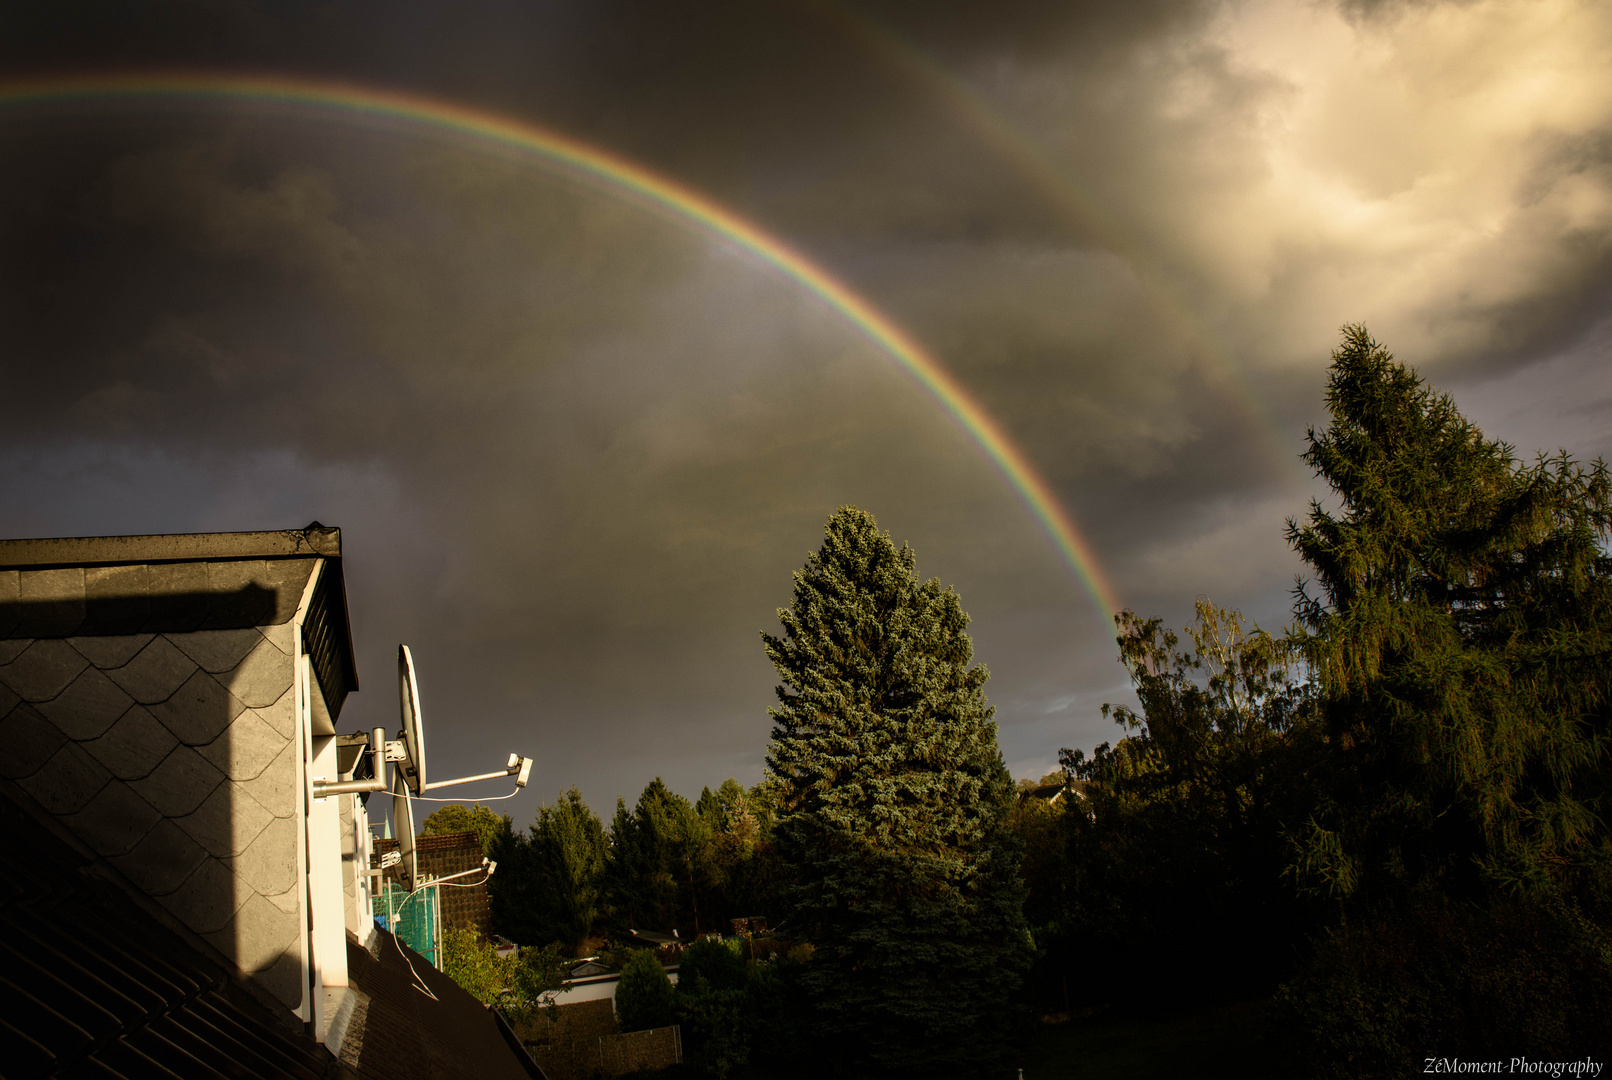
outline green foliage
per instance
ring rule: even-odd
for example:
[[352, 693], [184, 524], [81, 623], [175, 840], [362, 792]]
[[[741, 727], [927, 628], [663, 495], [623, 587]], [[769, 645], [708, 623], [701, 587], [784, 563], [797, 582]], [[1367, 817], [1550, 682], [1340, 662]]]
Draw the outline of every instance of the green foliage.
[[[1292, 642], [1243, 625], [1241, 616], [1199, 600], [1187, 652], [1157, 618], [1144, 621], [1127, 611], [1116, 616], [1120, 657], [1134, 685], [1142, 709], [1105, 705], [1103, 711], [1130, 733], [1113, 747], [1103, 743], [1089, 761], [1082, 752], [1065, 750], [1060, 757], [1085, 798], [1077, 810], [1063, 815], [1068, 866], [1057, 934], [1043, 932], [1043, 942], [1058, 951], [1058, 965], [1105, 971], [1101, 981], [1081, 980], [1076, 987], [1110, 1000], [1163, 1002], [1207, 992], [1268, 993], [1287, 973], [1306, 924], [1281, 876], [1289, 857], [1284, 824], [1310, 806], [1305, 766], [1314, 753], [1302, 725], [1314, 712], [1314, 696]], [[1058, 904], [1036, 894], [1033, 907], [1051, 918]]]
[[972, 664], [966, 617], [954, 592], [918, 578], [911, 549], [897, 549], [866, 512], [845, 507], [829, 518], [823, 547], [795, 576], [793, 605], [779, 612], [784, 636], [762, 635], [781, 680], [767, 760], [780, 810], [775, 832], [781, 866], [789, 881], [790, 927], [817, 946], [813, 961], [801, 977], [813, 1000], [820, 1029], [847, 1068], [940, 1076], [978, 1073], [1003, 1061], [1015, 987], [1030, 958], [1016, 848], [1006, 823], [1014, 798], [983, 692], [987, 671]]
[[615, 1007], [623, 1031], [636, 1031], [668, 1026], [675, 1022], [675, 1004], [673, 987], [664, 969], [652, 949], [634, 949], [629, 952], [623, 962], [615, 999]]
[[544, 949], [527, 948], [507, 957], [501, 957], [490, 943], [481, 940], [473, 930], [445, 926], [442, 939], [443, 971], [477, 1000], [516, 1014], [529, 1013], [542, 1004], [544, 993], [561, 988], [569, 965], [554, 946]]
[[1603, 908], [1612, 892], [1612, 838], [1604, 816], [1609, 777], [1607, 696], [1612, 680], [1612, 567], [1603, 547], [1612, 533], [1612, 483], [1603, 462], [1581, 467], [1564, 454], [1520, 464], [1509, 445], [1491, 440], [1359, 327], [1349, 327], [1334, 358], [1326, 398], [1333, 420], [1325, 432], [1311, 432], [1305, 459], [1326, 480], [1341, 505], [1333, 512], [1314, 502], [1305, 525], [1289, 522], [1289, 539], [1315, 572], [1321, 595], [1299, 594], [1299, 610], [1312, 635], [1306, 643], [1327, 696], [1325, 797], [1315, 816], [1294, 832], [1301, 881], [1334, 896], [1386, 900], [1427, 885], [1469, 898], [1500, 890]]
[[603, 913], [602, 877], [607, 844], [601, 822], [586, 805], [575, 786], [559, 796], [553, 804], [540, 804], [533, 826], [505, 842], [490, 894], [494, 929], [514, 941], [558, 943], [572, 954], [587, 940]]
[[746, 980], [746, 964], [737, 942], [730, 943], [716, 938], [702, 938], [685, 949], [679, 962], [679, 993], [690, 991], [702, 979], [711, 990], [743, 990]]
[[[686, 1064], [697, 1074], [721, 1080], [750, 1063], [751, 1042], [756, 1035], [765, 1035], [751, 1019], [744, 985], [734, 989], [715, 989], [702, 978], [691, 983], [688, 993], [679, 993], [677, 1000], [677, 1021], [681, 1025]], [[685, 977], [680, 973], [678, 988], [683, 991]]]
[[777, 865], [771, 835], [772, 815], [764, 793], [757, 789], [748, 791], [731, 777], [714, 793], [707, 792], [695, 809], [707, 826], [707, 834], [696, 860], [696, 878], [703, 929], [725, 931], [731, 918], [775, 913]]
[[1467, 1058], [1502, 1059], [1519, 1054], [1548, 1061], [1570, 1058], [1590, 1047], [1612, 1046], [1612, 935], [1572, 914], [1506, 898], [1486, 908], [1431, 894], [1414, 903], [1371, 912], [1331, 929], [1321, 940], [1307, 975], [1284, 989], [1278, 1000], [1280, 1021], [1311, 1039], [1305, 1055], [1314, 1076], [1343, 1079], [1405, 1076], [1419, 1070], [1428, 1048], [1457, 1048]]
[[603, 907], [602, 881], [608, 845], [600, 819], [586, 806], [578, 789], [573, 786], [553, 803], [540, 805], [530, 839], [535, 872], [538, 911], [548, 927], [547, 940], [556, 940], [574, 947], [587, 940]]
[[751, 1040], [757, 1029], [747, 994], [750, 972], [736, 944], [713, 938], [702, 938], [684, 950], [680, 963], [677, 990], [677, 1017], [682, 1026], [687, 1064], [698, 1074], [722, 1080], [749, 1062]]
[[1289, 539], [1316, 573], [1319, 596], [1300, 588], [1297, 608], [1310, 634], [1304, 644], [1324, 694], [1314, 812], [1292, 822], [1292, 877], [1303, 889], [1332, 900], [1340, 920], [1286, 994], [1294, 1021], [1337, 1075], [1399, 1075], [1407, 1061], [1435, 1046], [1561, 1052], [1606, 1042], [1611, 955], [1612, 843], [1606, 816], [1611, 771], [1607, 694], [1612, 685], [1612, 484], [1602, 461], [1584, 468], [1562, 454], [1523, 465], [1507, 444], [1485, 439], [1480, 431], [1359, 327], [1349, 327], [1334, 358], [1326, 398], [1333, 420], [1325, 432], [1311, 432], [1305, 459], [1333, 489], [1337, 510], [1313, 503], [1305, 525], [1289, 522]]
[[420, 835], [437, 835], [476, 831], [480, 837], [484, 855], [496, 859], [512, 836], [512, 820], [509, 815], [502, 815], [483, 805], [477, 804], [472, 808], [457, 804], [444, 804], [427, 816], [422, 825]]
[[662, 933], [686, 929], [696, 933], [700, 930], [695, 873], [698, 856], [709, 834], [707, 826], [687, 799], [671, 791], [658, 777], [645, 788], [632, 812], [620, 798], [610, 828], [610, 846], [605, 869], [605, 885], [611, 908], [613, 927], [622, 932], [638, 929]]
[[795, 1076], [821, 1056], [813, 1050], [812, 1013], [799, 981], [813, 950], [802, 942], [764, 962], [747, 962], [739, 942], [705, 938], [684, 950], [676, 989], [677, 1019], [681, 1027], [686, 1066], [693, 1074], [721, 1079], [736, 1074], [774, 1077]]

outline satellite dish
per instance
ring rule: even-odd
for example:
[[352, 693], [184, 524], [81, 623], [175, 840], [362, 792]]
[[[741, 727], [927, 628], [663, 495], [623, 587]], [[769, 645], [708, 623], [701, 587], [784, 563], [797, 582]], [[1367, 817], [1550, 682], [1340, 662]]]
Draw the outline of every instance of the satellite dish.
[[416, 796], [421, 795], [426, 785], [426, 765], [424, 739], [417, 680], [411, 653], [407, 645], [399, 645], [398, 669], [400, 704], [402, 724], [402, 739], [407, 755], [406, 760], [397, 763], [396, 773], [401, 774], [409, 790]]
[[411, 800], [405, 790], [400, 769], [394, 769], [392, 819], [393, 829], [398, 842], [401, 859], [401, 872], [405, 879], [405, 890], [414, 890], [418, 875], [418, 870], [415, 839], [415, 830], [412, 812]]

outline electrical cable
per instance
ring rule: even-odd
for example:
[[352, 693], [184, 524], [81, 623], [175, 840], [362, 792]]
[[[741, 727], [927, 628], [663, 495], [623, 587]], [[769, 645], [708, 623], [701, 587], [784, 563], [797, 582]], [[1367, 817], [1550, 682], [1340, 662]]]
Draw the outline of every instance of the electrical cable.
[[[440, 1000], [429, 988], [422, 979], [409, 958], [403, 951], [398, 935], [392, 931], [395, 946], [400, 956], [409, 968], [412, 976], [419, 990], [434, 1001]], [[412, 890], [399, 902], [397, 912], [400, 920], [403, 908], [407, 901], [429, 885], [421, 885]]]
[[[416, 894], [427, 888], [443, 886], [472, 888], [487, 885], [493, 873], [489, 870], [486, 876], [479, 882], [459, 883], [446, 881], [428, 882], [413, 889], [398, 903], [397, 918], [401, 919], [401, 915], [404, 905]], [[399, 955], [406, 963], [419, 990], [434, 1001], [440, 1001], [424, 982], [408, 957], [402, 950], [398, 936], [389, 926], [388, 930], [392, 935]], [[439, 941], [437, 947], [441, 950], [442, 946]]]
[[411, 801], [425, 801], [447, 803], [462, 803], [466, 801], [484, 802], [493, 801], [499, 801], [512, 798], [520, 793], [522, 789], [518, 787], [508, 795], [503, 796], [479, 798], [474, 800], [468, 800], [461, 798], [442, 798], [418, 796], [403, 792], [404, 796]]

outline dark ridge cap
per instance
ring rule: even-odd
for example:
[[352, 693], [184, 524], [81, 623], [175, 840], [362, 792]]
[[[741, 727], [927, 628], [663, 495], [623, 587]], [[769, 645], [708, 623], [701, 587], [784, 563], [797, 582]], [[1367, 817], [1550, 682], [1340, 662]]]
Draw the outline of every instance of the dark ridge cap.
[[272, 531], [0, 540], [0, 568], [76, 567], [81, 566], [319, 556], [341, 557], [340, 529], [313, 523], [304, 529]]

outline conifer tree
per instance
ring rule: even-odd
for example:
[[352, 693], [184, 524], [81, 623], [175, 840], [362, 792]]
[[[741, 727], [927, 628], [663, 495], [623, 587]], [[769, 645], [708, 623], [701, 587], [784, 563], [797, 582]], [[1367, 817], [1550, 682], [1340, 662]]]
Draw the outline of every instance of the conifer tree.
[[1326, 399], [1333, 423], [1311, 436], [1305, 459], [1333, 489], [1337, 510], [1313, 502], [1306, 524], [1289, 523], [1289, 538], [1315, 572], [1321, 594], [1298, 593], [1313, 669], [1323, 689], [1323, 760], [1313, 775], [1320, 794], [1315, 812], [1294, 828], [1297, 880], [1337, 902], [1338, 923], [1320, 942], [1310, 970], [1285, 993], [1297, 1030], [1309, 1030], [1322, 1076], [1404, 1076], [1432, 1046], [1458, 1046], [1471, 1055], [1560, 1057], [1612, 1041], [1612, 723], [1608, 697], [1612, 682], [1612, 482], [1602, 461], [1581, 467], [1563, 453], [1522, 464], [1507, 443], [1491, 440], [1359, 327], [1348, 327], [1333, 363]]
[[793, 605], [779, 611], [783, 636], [762, 635], [781, 680], [767, 761], [780, 801], [776, 843], [791, 886], [790, 932], [816, 947], [804, 979], [841, 1068], [861, 1074], [974, 1075], [1001, 1063], [1014, 991], [1029, 961], [1016, 852], [1006, 823], [1014, 794], [983, 693], [987, 670], [973, 661], [966, 616], [954, 591], [919, 579], [910, 547], [896, 548], [869, 513], [847, 506], [828, 519], [824, 545], [794, 576]]
[[657, 776], [645, 789], [631, 812], [620, 798], [610, 828], [610, 847], [606, 865], [606, 889], [617, 931], [636, 929], [665, 933], [675, 928], [695, 934], [710, 927], [700, 925], [695, 875], [696, 862], [707, 835], [707, 827], [688, 800], [673, 792]]
[[551, 804], [541, 804], [530, 836], [531, 853], [537, 879], [538, 902], [548, 938], [573, 948], [586, 941], [603, 909], [602, 881], [608, 846], [601, 821], [585, 804], [579, 790], [573, 786]]
[[1490, 439], [1357, 325], [1335, 354], [1326, 397], [1333, 424], [1310, 437], [1305, 459], [1331, 487], [1341, 505], [1335, 513], [1313, 502], [1306, 525], [1289, 522], [1289, 539], [1316, 574], [1322, 595], [1299, 594], [1299, 612], [1311, 631], [1310, 649], [1326, 693], [1333, 788], [1305, 838], [1304, 864], [1332, 893], [1382, 892], [1431, 880], [1469, 896], [1489, 885], [1522, 892], [1612, 896], [1612, 835], [1607, 828], [1612, 670], [1612, 564], [1602, 547], [1612, 535], [1612, 485], [1603, 462], [1583, 467], [1562, 454], [1523, 465], [1508, 444]]

